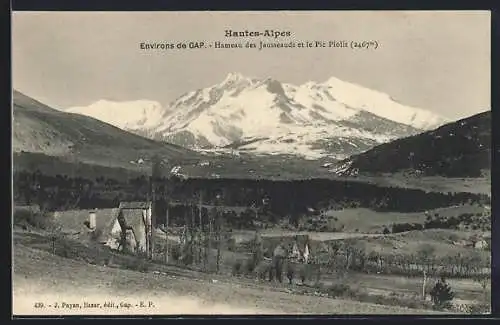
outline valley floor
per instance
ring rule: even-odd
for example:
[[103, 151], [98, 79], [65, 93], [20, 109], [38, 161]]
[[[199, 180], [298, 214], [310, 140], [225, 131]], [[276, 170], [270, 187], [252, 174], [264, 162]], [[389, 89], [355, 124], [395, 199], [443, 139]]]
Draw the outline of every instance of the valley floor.
[[[292, 294], [285, 288], [277, 288], [235, 279], [214, 279], [201, 274], [194, 278], [178, 275], [159, 274], [155, 272], [144, 273], [88, 264], [84, 262], [59, 257], [44, 251], [27, 247], [17, 243], [14, 248], [13, 264], [13, 313], [17, 315], [104, 314], [281, 314], [414, 314], [423, 314], [436, 313], [430, 310], [411, 309], [323, 297]], [[131, 303], [130, 308], [79, 308], [73, 309], [52, 307], [56, 302], [69, 304], [98, 303], [102, 305], [107, 301]], [[154, 307], [148, 308], [134, 307], [142, 301], [154, 303]], [[46, 308], [34, 308], [35, 302], [44, 302]]]

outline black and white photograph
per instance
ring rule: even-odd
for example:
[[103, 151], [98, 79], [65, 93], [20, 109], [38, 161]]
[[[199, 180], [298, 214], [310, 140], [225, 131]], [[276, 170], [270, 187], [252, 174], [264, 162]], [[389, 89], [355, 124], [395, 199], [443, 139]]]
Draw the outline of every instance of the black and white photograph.
[[470, 315], [491, 313], [491, 14], [487, 11], [12, 11], [12, 315], [102, 315]]

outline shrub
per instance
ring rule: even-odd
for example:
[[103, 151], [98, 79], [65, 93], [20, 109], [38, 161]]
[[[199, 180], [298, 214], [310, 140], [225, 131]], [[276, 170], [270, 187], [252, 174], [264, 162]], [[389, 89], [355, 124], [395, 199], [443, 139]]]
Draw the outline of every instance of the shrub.
[[253, 274], [254, 271], [256, 267], [257, 266], [253, 257], [251, 257], [243, 263], [244, 267], [243, 269], [244, 269], [245, 274], [249, 275]]
[[491, 305], [484, 303], [478, 303], [480, 304], [475, 304], [467, 305], [466, 310], [467, 313], [472, 314], [486, 314], [491, 313]]
[[233, 276], [237, 276], [241, 274], [242, 262], [239, 260], [238, 260], [234, 262], [232, 270], [232, 274]]
[[289, 262], [287, 269], [287, 277], [289, 281], [289, 282], [291, 285], [295, 274], [295, 267], [290, 263]]
[[235, 251], [237, 246], [236, 244], [236, 240], [234, 238], [230, 238], [229, 240], [228, 238], [226, 245], [227, 243], [227, 249], [232, 252], [234, 252]]
[[193, 263], [194, 259], [192, 248], [192, 246], [190, 245], [185, 245], [183, 251], [183, 253], [181, 257], [182, 263], [185, 265], [189, 265]]
[[101, 229], [98, 229], [94, 230], [91, 234], [91, 239], [95, 241], [99, 239], [102, 235], [103, 234], [103, 230]]
[[353, 296], [355, 294], [354, 293], [350, 286], [346, 284], [342, 283], [338, 284], [334, 284], [327, 289], [329, 295], [333, 297]]
[[19, 209], [14, 211], [14, 217], [13, 215], [14, 224], [22, 226], [28, 225], [32, 227], [40, 229], [47, 230], [53, 226], [50, 218], [41, 212], [35, 211], [25, 210]]
[[181, 257], [182, 255], [180, 247], [177, 245], [175, 246], [174, 246], [170, 249], [170, 253], [172, 257], [173, 261], [178, 261]]
[[389, 296], [381, 295], [359, 295], [359, 300], [365, 302], [369, 302], [382, 305], [397, 306], [405, 307], [415, 309], [425, 309], [431, 307], [428, 302], [424, 301], [413, 296], [406, 296], [396, 292], [391, 292]]
[[451, 307], [451, 302], [455, 295], [448, 283], [446, 283], [445, 279], [441, 278], [435, 285], [431, 290], [430, 294], [433, 304], [436, 309], [445, 309]]
[[424, 226], [421, 224], [416, 223], [412, 224], [408, 223], [402, 223], [396, 224], [396, 223], [392, 225], [392, 233], [397, 233], [415, 230], [420, 230], [424, 229]]
[[147, 261], [144, 259], [140, 257], [136, 257], [132, 259], [127, 259], [123, 266], [127, 269], [146, 273], [149, 269], [149, 265]]
[[267, 275], [269, 274], [270, 267], [269, 263], [262, 261], [255, 267], [254, 272], [255, 276], [260, 279], [263, 280], [265, 280]]
[[306, 280], [307, 280], [311, 278], [311, 268], [309, 264], [304, 264], [299, 267], [299, 276], [302, 284], [304, 284]]
[[55, 254], [62, 257], [67, 258], [79, 258], [78, 253], [75, 249], [74, 251], [72, 247], [66, 240], [61, 240], [61, 238], [55, 234], [51, 237], [54, 242], [55, 247]]

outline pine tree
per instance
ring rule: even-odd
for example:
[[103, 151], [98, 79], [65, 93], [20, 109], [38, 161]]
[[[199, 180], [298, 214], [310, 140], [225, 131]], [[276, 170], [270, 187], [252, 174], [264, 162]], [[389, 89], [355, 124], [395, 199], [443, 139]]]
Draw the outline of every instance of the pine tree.
[[455, 295], [452, 291], [449, 285], [443, 277], [437, 282], [433, 288], [430, 293], [431, 298], [435, 308], [442, 309], [451, 307], [451, 302]]

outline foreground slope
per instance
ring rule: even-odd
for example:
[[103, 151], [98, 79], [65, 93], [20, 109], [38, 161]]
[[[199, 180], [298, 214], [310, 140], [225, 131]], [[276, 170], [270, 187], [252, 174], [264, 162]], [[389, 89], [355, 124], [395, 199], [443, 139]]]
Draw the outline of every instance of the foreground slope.
[[90, 117], [58, 111], [47, 106], [15, 90], [13, 96], [13, 120], [12, 145], [14, 153], [40, 153], [51, 156], [55, 156], [70, 161], [78, 161], [113, 167], [128, 167], [132, 164], [142, 161], [146, 161], [156, 154], [175, 161], [197, 157], [196, 153], [174, 145], [151, 140], [129, 133], [111, 125]]
[[[421, 310], [313, 296], [299, 295], [257, 285], [245, 284], [222, 279], [214, 281], [201, 274], [197, 277], [184, 277], [176, 272], [176, 276], [133, 271], [101, 266], [91, 265], [84, 262], [59, 257], [43, 251], [16, 243], [13, 250], [13, 311], [14, 315], [39, 314], [50, 314], [54, 315], [67, 314], [145, 314], [320, 314], [433, 314], [431, 310]], [[45, 301], [49, 303], [57, 301], [72, 304], [87, 302], [103, 304], [107, 301], [118, 303], [123, 302], [133, 304], [132, 308], [55, 309], [48, 308], [36, 310], [31, 306], [38, 301]], [[134, 306], [142, 300], [147, 303], [151, 300], [155, 307], [139, 309]]]
[[491, 169], [491, 110], [444, 125], [434, 130], [381, 145], [361, 154], [353, 156], [339, 163], [333, 171], [338, 175], [344, 176], [348, 175], [390, 173], [409, 171], [420, 175], [452, 177], [481, 177], [485, 171]]

